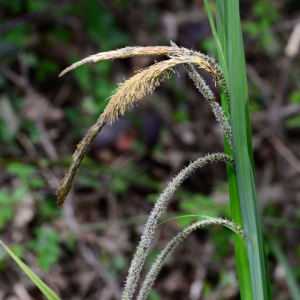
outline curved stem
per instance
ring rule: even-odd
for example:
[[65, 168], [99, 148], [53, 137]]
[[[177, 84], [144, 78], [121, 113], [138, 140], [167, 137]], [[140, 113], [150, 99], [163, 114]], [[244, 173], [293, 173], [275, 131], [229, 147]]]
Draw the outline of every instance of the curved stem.
[[148, 252], [151, 243], [153, 239], [159, 216], [163, 213], [169, 200], [181, 183], [196, 170], [201, 167], [210, 162], [215, 162], [219, 161], [228, 162], [234, 164], [233, 158], [223, 153], [215, 153], [211, 154], [207, 154], [205, 157], [200, 158], [192, 163], [188, 166], [181, 170], [177, 176], [170, 182], [160, 196], [153, 209], [145, 226], [144, 231], [128, 272], [128, 274], [122, 297], [123, 300], [131, 300], [136, 288], [144, 262]]
[[244, 232], [240, 228], [240, 227], [233, 222], [227, 219], [215, 218], [211, 218], [211, 219], [199, 221], [192, 224], [188, 226], [181, 232], [171, 240], [164, 249], [158, 256], [153, 264], [144, 281], [140, 290], [137, 300], [142, 300], [146, 299], [153, 285], [155, 280], [167, 258], [177, 245], [192, 232], [197, 229], [206, 226], [214, 224], [224, 225], [236, 233], [240, 238], [244, 239]]

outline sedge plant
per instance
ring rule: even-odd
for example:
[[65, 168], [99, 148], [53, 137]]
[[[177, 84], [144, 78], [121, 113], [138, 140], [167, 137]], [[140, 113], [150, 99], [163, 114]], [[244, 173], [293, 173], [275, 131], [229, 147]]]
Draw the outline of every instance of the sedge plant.
[[[146, 55], [164, 55], [170, 58], [157, 63], [139, 72], [131, 78], [120, 84], [101, 115], [79, 144], [73, 156], [73, 160], [69, 169], [61, 183], [57, 193], [57, 203], [60, 207], [64, 202], [72, 186], [75, 176], [86, 153], [97, 135], [106, 124], [110, 124], [132, 107], [146, 95], [153, 92], [163, 81], [170, 78], [174, 72], [173, 68], [179, 64], [183, 64], [189, 76], [199, 91], [209, 103], [212, 111], [221, 127], [228, 147], [233, 151], [232, 129], [228, 119], [228, 114], [219, 104], [210, 88], [199, 74], [195, 68], [201, 68], [209, 72], [220, 86], [224, 96], [230, 103], [230, 96], [222, 68], [218, 64], [216, 60], [202, 53], [177, 46], [175, 43], [171, 42], [171, 46], [137, 47], [131, 47], [95, 54], [75, 63], [63, 71], [60, 76], [88, 62], [97, 62], [107, 59], [123, 58]], [[208, 163], [222, 161], [235, 167], [234, 155], [222, 153], [212, 153], [198, 159], [180, 171], [178, 175], [173, 178], [161, 194], [151, 212], [129, 269], [122, 296], [122, 300], [128, 300], [132, 299], [138, 284], [143, 266], [157, 227], [159, 217], [164, 211], [173, 194], [183, 181], [197, 169]], [[240, 226], [231, 220], [210, 218], [204, 221], [197, 222], [187, 227], [170, 242], [157, 258], [140, 289], [138, 299], [146, 299], [155, 279], [168, 255], [179, 242], [192, 231], [200, 227], [215, 224], [220, 224], [228, 227], [235, 233], [244, 253], [246, 253], [244, 238], [244, 233]]]
[[[228, 175], [232, 220], [217, 218], [211, 218], [193, 223], [185, 228], [171, 240], [157, 257], [140, 288], [137, 299], [146, 299], [156, 278], [166, 259], [174, 248], [191, 232], [201, 227], [216, 224], [226, 226], [235, 233], [235, 251], [240, 288], [241, 299], [271, 299], [269, 282], [266, 266], [254, 181], [254, 174], [247, 94], [247, 86], [241, 30], [239, 15], [239, 0], [216, 0], [217, 18], [217, 30], [214, 24], [207, 0], [204, 0], [216, 44], [219, 64], [212, 58], [202, 53], [177, 46], [171, 41], [171, 46], [131, 47], [96, 54], [88, 57], [72, 65], [63, 71], [60, 76], [88, 62], [98, 62], [104, 60], [137, 56], [164, 55], [170, 59], [155, 64], [139, 72], [131, 78], [120, 84], [101, 115], [77, 147], [70, 167], [62, 181], [57, 193], [57, 205], [62, 206], [72, 186], [76, 174], [84, 157], [97, 135], [105, 125], [113, 123], [123, 114], [137, 103], [146, 95], [151, 93], [165, 80], [169, 79], [174, 73], [174, 66], [182, 64], [198, 90], [209, 103], [212, 111], [223, 132], [225, 153], [212, 153], [198, 159], [183, 169], [169, 183], [159, 197], [150, 214], [138, 246], [131, 263], [122, 296], [122, 300], [129, 300], [133, 298], [139, 281], [141, 272], [158, 224], [158, 220], [176, 190], [187, 177], [191, 176], [194, 171], [208, 163], [225, 161]], [[221, 89], [222, 106], [217, 102], [214, 94], [197, 71], [199, 67], [210, 73]], [[57, 299], [55, 295], [50, 295], [47, 299]]]

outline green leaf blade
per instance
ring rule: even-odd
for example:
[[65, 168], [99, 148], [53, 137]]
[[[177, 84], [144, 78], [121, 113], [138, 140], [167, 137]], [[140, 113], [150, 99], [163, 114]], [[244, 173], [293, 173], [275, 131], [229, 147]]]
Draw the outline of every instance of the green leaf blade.
[[[246, 300], [253, 300], [250, 269], [247, 252], [242, 242], [235, 235], [234, 240], [234, 246], [237, 270], [239, 282], [241, 299]], [[231, 216], [235, 223], [244, 229], [241, 207], [239, 199], [239, 195], [236, 170], [232, 165], [226, 163], [227, 170], [229, 189], [230, 200]], [[208, 1], [204, 0], [205, 5], [209, 20], [214, 39], [216, 44], [218, 56], [218, 60], [221, 67], [222, 68], [227, 86], [229, 85], [229, 77], [226, 59], [227, 55], [227, 48], [221, 48], [227, 40], [226, 33], [224, 30], [221, 35], [220, 32], [217, 33], [212, 15], [209, 8]], [[223, 109], [230, 123], [229, 106], [229, 102], [221, 87], [221, 100]], [[224, 143], [225, 153], [229, 155], [233, 155], [233, 151], [224, 137]], [[218, 8], [217, 13], [217, 18], [224, 19], [224, 14]]]
[[34, 283], [40, 290], [47, 299], [52, 300], [61, 300], [42, 280], [34, 273], [28, 268], [26, 264], [19, 259], [0, 239], [0, 243], [6, 251], [11, 257]]
[[248, 99], [248, 92], [245, 68], [244, 51], [243, 46], [239, 12], [239, 0], [226, 1], [222, 0], [217, 0], [217, 20], [218, 34], [225, 58], [228, 70], [228, 86], [231, 99], [230, 109], [231, 111], [231, 120], [233, 136], [234, 154], [236, 166], [238, 189], [243, 220], [243, 227], [246, 233], [247, 245], [249, 259], [253, 296], [254, 299], [271, 299], [269, 279], [266, 266], [266, 262], [259, 215], [255, 185], [251, 136], [249, 116]]

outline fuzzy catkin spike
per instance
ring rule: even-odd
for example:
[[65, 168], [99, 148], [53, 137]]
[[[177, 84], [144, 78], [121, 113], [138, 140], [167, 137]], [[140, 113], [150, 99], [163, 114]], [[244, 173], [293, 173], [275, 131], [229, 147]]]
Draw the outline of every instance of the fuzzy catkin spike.
[[188, 73], [189, 77], [193, 80], [194, 84], [201, 94], [210, 102], [216, 102], [216, 98], [215, 96], [208, 85], [207, 85], [205, 81], [197, 72], [192, 64], [184, 64], [184, 66]]
[[[209, 101], [212, 110], [215, 116], [217, 121], [220, 125], [224, 134], [226, 137], [232, 150], [233, 148], [231, 127], [225, 114], [222, 108], [216, 100], [215, 96], [208, 85], [207, 85], [205, 81], [199, 74], [191, 63], [185, 63], [184, 66], [187, 71], [189, 76], [193, 81], [196, 87], [203, 96], [205, 98]], [[217, 70], [218, 76], [224, 79], [223, 73], [219, 71], [219, 67], [217, 64]], [[176, 48], [180, 49], [175, 43], [171, 41], [171, 45]], [[222, 85], [227, 89], [225, 82], [221, 80]], [[229, 101], [229, 96], [228, 91], [224, 90]]]
[[196, 87], [205, 98], [209, 101], [213, 114], [214, 114], [217, 121], [220, 125], [224, 134], [226, 137], [231, 149], [233, 149], [231, 127], [227, 118], [223, 110], [223, 109], [216, 100], [215, 96], [205, 81], [196, 71], [192, 64], [184, 64], [184, 66], [187, 71], [189, 76], [193, 81]]
[[209, 154], [193, 162], [188, 166], [181, 170], [177, 176], [170, 182], [160, 196], [153, 209], [150, 215], [146, 224], [140, 241], [128, 272], [128, 274], [122, 297], [123, 300], [131, 300], [137, 285], [144, 262], [146, 257], [149, 250], [150, 245], [153, 239], [159, 216], [162, 214], [165, 209], [168, 202], [176, 190], [185, 179], [189, 176], [196, 170], [201, 167], [210, 162], [217, 162], [219, 161], [228, 162], [234, 165], [234, 159], [230, 156], [223, 153], [212, 153], [214, 154]]
[[[228, 100], [230, 102], [230, 98], [227, 86], [225, 79], [224, 74], [221, 68], [215, 60], [215, 59], [208, 56], [200, 52], [198, 52], [181, 47], [177, 46], [174, 42], [171, 41], [171, 46], [178, 49], [181, 49], [182, 53], [181, 55], [195, 55], [204, 60], [207, 62], [213, 71], [214, 72], [210, 72], [214, 77], [221, 85]], [[177, 53], [174, 55], [178, 55]]]
[[223, 225], [229, 228], [235, 232], [235, 233], [240, 235], [245, 240], [245, 235], [243, 230], [237, 225], [234, 222], [227, 219], [217, 218], [212, 218], [205, 220], [196, 222], [190, 225], [185, 228], [176, 236], [171, 240], [163, 250], [157, 257], [146, 277], [143, 283], [138, 296], [136, 300], [143, 300], [147, 299], [147, 297], [153, 285], [155, 280], [167, 258], [178, 244], [189, 234], [195, 230], [200, 228], [206, 226], [214, 224]]

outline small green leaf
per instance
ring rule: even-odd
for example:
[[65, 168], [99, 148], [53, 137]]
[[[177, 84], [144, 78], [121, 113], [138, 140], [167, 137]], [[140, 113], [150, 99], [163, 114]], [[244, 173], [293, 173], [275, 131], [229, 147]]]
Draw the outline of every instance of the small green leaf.
[[295, 128], [300, 127], [300, 116], [297, 116], [290, 118], [287, 120], [286, 119], [285, 126], [290, 129], [291, 129]]
[[50, 228], [41, 228], [36, 230], [36, 235], [37, 235], [36, 239], [31, 242], [26, 246], [33, 249], [37, 253], [39, 264], [43, 270], [48, 270], [52, 266], [58, 262], [60, 251], [59, 241], [59, 237], [58, 233], [54, 230]]
[[9, 172], [19, 177], [21, 180], [26, 182], [27, 181], [29, 176], [35, 171], [35, 168], [32, 166], [26, 165], [22, 163], [17, 162], [13, 162], [8, 165], [7, 168]]
[[149, 299], [152, 300], [161, 300], [162, 299], [157, 292], [153, 291], [151, 291], [149, 295]]
[[109, 188], [116, 191], [121, 194], [123, 194], [127, 191], [128, 187], [127, 182], [125, 180], [115, 177], [117, 178], [112, 179], [112, 181], [108, 184]]
[[7, 206], [2, 206], [0, 212], [0, 229], [4, 226], [6, 222], [12, 219], [13, 215], [11, 207]]
[[299, 103], [300, 103], [300, 91], [294, 91], [290, 93], [289, 98], [289, 102], [294, 104]]

